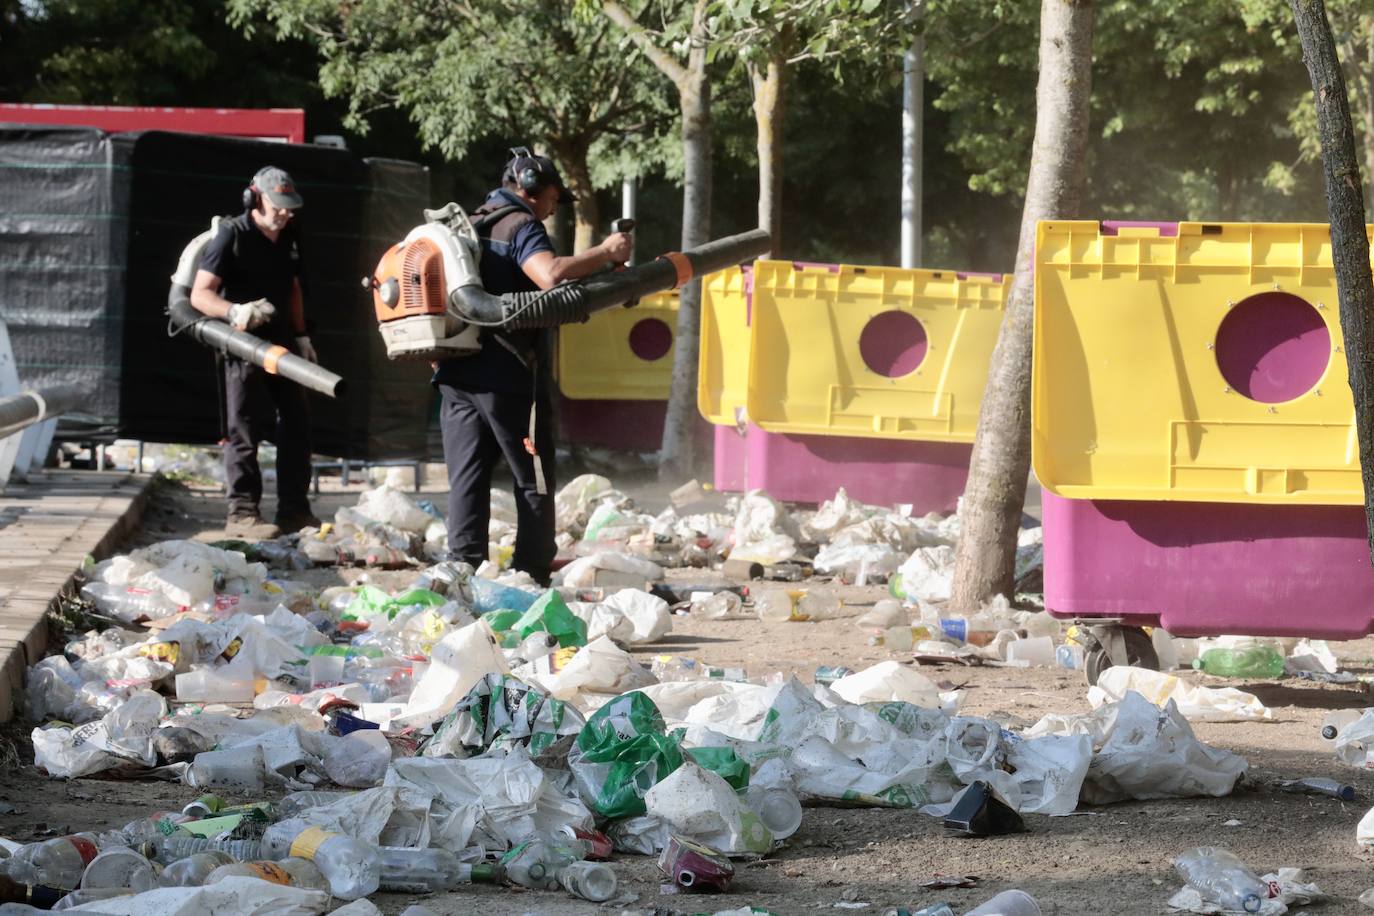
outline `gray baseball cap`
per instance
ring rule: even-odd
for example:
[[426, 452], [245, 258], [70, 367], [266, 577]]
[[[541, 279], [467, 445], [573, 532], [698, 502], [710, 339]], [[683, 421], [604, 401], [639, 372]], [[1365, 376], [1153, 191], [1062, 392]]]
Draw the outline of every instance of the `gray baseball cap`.
[[303, 206], [303, 199], [297, 190], [294, 181], [286, 171], [274, 166], [267, 166], [259, 171], [253, 178], [252, 185], [275, 206], [286, 209], [296, 209]]

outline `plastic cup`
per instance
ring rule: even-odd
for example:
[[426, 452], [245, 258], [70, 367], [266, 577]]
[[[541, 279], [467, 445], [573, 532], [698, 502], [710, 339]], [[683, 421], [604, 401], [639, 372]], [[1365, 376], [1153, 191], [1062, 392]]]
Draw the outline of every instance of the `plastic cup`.
[[224, 674], [214, 670], [202, 668], [178, 675], [176, 679], [176, 687], [177, 699], [182, 702], [212, 703], [247, 703], [253, 701], [255, 694], [253, 679]]
[[969, 911], [964, 916], [1042, 916], [1042, 911], [1037, 902], [1032, 896], [1021, 890], [1008, 890], [1000, 893], [973, 910]]
[[332, 686], [342, 683], [344, 679], [345, 659], [342, 655], [313, 655], [307, 665], [312, 689], [324, 686]]
[[777, 788], [749, 790], [747, 796], [749, 806], [772, 833], [775, 839], [784, 839], [796, 832], [802, 821], [803, 814], [801, 805], [795, 794], [785, 789]]
[[222, 786], [253, 790], [263, 789], [265, 782], [265, 764], [261, 746], [242, 746], [201, 753], [196, 756], [188, 772], [188, 782], [195, 787]]
[[90, 862], [82, 876], [80, 889], [129, 888], [138, 893], [160, 886], [155, 868], [144, 856], [127, 847], [114, 847], [100, 853]]
[[1013, 641], [1007, 645], [1007, 662], [1024, 661], [1033, 666], [1054, 666], [1056, 662], [1056, 651], [1051, 636], [1042, 636]]

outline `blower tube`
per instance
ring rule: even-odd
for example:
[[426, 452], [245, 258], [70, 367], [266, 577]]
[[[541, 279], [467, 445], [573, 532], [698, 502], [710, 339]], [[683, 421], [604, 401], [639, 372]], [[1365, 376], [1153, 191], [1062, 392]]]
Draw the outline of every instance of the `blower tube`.
[[81, 398], [81, 390], [73, 385], [62, 384], [49, 387], [30, 389], [8, 397], [0, 398], [0, 439], [13, 435], [34, 424], [67, 412], [77, 405]]
[[458, 287], [451, 293], [450, 304], [460, 317], [482, 326], [499, 326], [514, 330], [545, 328], [586, 321], [592, 313], [636, 300], [644, 296], [679, 287], [692, 279], [753, 259], [770, 251], [771, 239], [766, 231], [758, 229], [706, 243], [684, 252], [665, 255], [649, 262], [560, 285], [549, 290], [494, 296], [475, 284]]
[[172, 334], [188, 333], [203, 345], [248, 362], [326, 396], [336, 398], [344, 392], [345, 382], [341, 377], [308, 360], [292, 354], [282, 346], [270, 343], [246, 332], [237, 330], [227, 322], [207, 316], [195, 309], [190, 302], [190, 288], [173, 282], [169, 294], [167, 312], [173, 327]]

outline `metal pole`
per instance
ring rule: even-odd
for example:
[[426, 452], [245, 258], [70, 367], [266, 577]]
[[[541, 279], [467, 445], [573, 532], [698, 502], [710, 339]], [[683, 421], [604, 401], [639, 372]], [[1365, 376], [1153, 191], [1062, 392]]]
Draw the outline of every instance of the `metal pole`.
[[[622, 186], [622, 218], [636, 219], [637, 201], [637, 178], [632, 176], [623, 179]], [[634, 250], [633, 246], [635, 239], [635, 235], [631, 233], [632, 247], [631, 254], [626, 265], [631, 265], [635, 263]]]
[[901, 211], [901, 267], [906, 268], [919, 267], [923, 261], [922, 216], [923, 177], [922, 168], [923, 128], [923, 36], [917, 36], [904, 56], [903, 81]]

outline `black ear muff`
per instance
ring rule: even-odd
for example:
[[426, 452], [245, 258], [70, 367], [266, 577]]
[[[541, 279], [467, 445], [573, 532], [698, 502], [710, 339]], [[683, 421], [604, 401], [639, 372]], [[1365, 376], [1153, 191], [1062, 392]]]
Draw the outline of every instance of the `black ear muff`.
[[534, 195], [547, 184], [547, 179], [543, 174], [543, 166], [539, 159], [535, 158], [526, 147], [515, 147], [510, 150], [512, 158], [508, 168], [510, 174], [518, 186], [529, 194]]
[[257, 208], [259, 195], [255, 186], [251, 185], [243, 189], [242, 197], [243, 208], [245, 212], [253, 210]]

